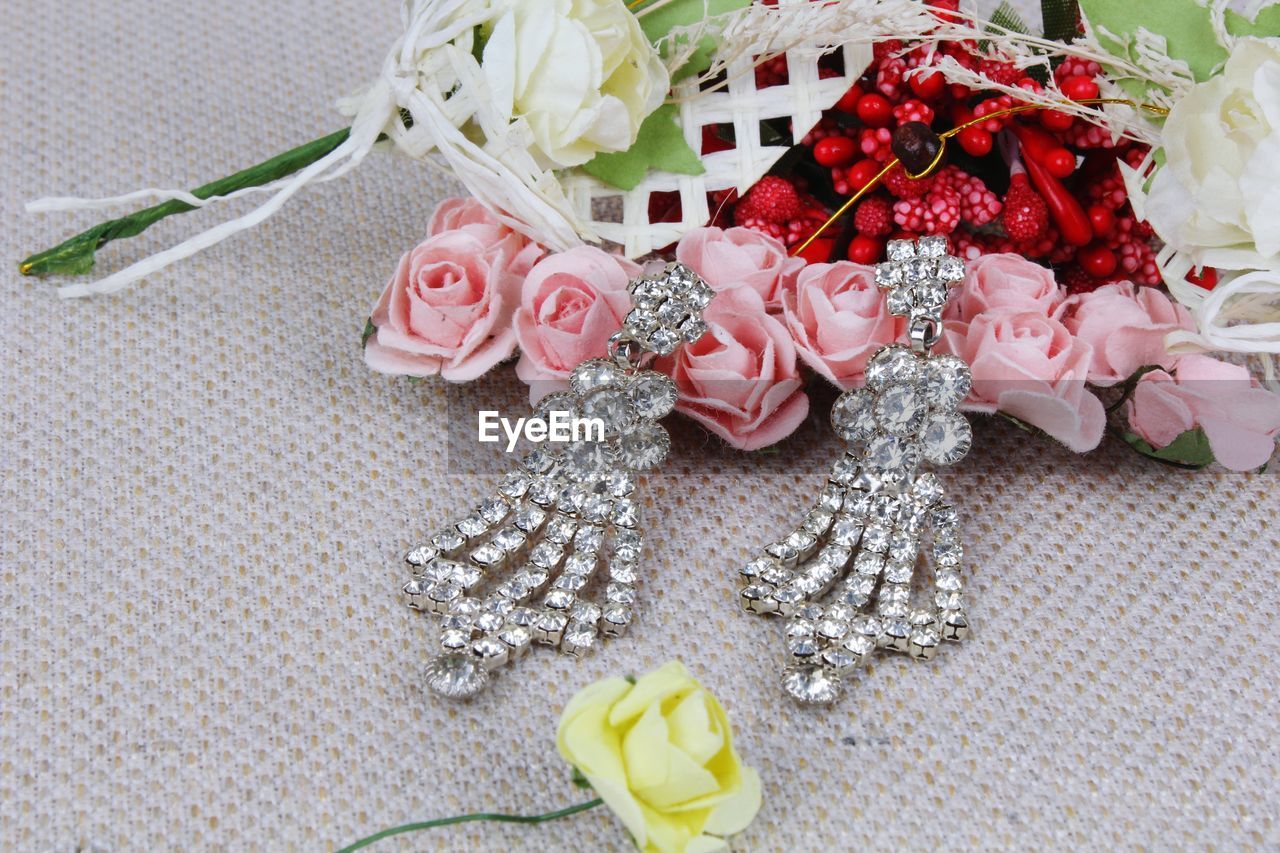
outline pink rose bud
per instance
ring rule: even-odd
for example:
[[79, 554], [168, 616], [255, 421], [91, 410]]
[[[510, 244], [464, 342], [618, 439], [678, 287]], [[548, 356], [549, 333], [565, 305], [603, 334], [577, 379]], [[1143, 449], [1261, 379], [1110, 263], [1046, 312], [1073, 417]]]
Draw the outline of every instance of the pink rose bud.
[[377, 303], [370, 318], [376, 330], [365, 345], [365, 361], [371, 369], [389, 374], [418, 376], [439, 375], [452, 382], [473, 380], [512, 354], [517, 344], [512, 323], [522, 280], [544, 249], [501, 223], [478, 203], [454, 199], [441, 204], [431, 222], [432, 235], [402, 257], [396, 271]]
[[678, 243], [676, 254], [677, 260], [694, 270], [716, 291], [743, 286], [757, 292], [770, 312], [779, 309], [781, 291], [792, 284], [797, 274], [804, 266], [803, 259], [789, 257], [786, 248], [779, 240], [749, 228], [737, 227], [726, 229], [703, 227], [687, 232]]
[[1187, 355], [1176, 358], [1172, 366], [1176, 377], [1163, 370], [1147, 373], [1140, 379], [1126, 408], [1130, 429], [1157, 449], [1166, 447], [1185, 431], [1198, 427], [1202, 428], [1217, 461], [1228, 469], [1243, 471], [1259, 468], [1272, 457], [1280, 431], [1280, 396], [1260, 387], [1246, 368], [1201, 355]]
[[1007, 308], [1036, 311], [1048, 315], [1062, 302], [1065, 294], [1057, 283], [1051, 270], [1019, 255], [1009, 254], [993, 254], [982, 256], [967, 263], [967, 276], [949, 306], [946, 318], [967, 321], [986, 311]]
[[847, 389], [862, 384], [867, 360], [882, 346], [895, 341], [904, 343], [905, 320], [889, 314], [883, 293], [876, 284], [874, 268], [841, 260], [833, 264], [810, 264], [800, 271], [793, 286], [782, 291], [781, 298], [784, 319], [795, 342], [799, 357], [814, 370], [838, 386]]
[[809, 403], [797, 368], [795, 348], [783, 323], [766, 312], [763, 300], [754, 289], [743, 287], [720, 292], [709, 305], [704, 316], [710, 330], [697, 342], [681, 347], [673, 356], [660, 360], [659, 368], [674, 378], [681, 397], [675, 408], [697, 421], [738, 449], [753, 450], [773, 444], [790, 435], [806, 417]]
[[947, 321], [937, 350], [959, 356], [971, 365], [974, 385], [964, 409], [990, 413], [1001, 411], [1037, 427], [1078, 453], [1089, 451], [1099, 445], [1105, 429], [1105, 413], [1100, 400], [1086, 388], [1086, 376], [1093, 350], [1088, 344], [1076, 340], [1061, 323], [1038, 310], [1003, 308], [979, 313], [971, 323], [955, 320]]
[[582, 246], [545, 257], [535, 265], [526, 277], [521, 288], [520, 304], [515, 316], [515, 332], [522, 354], [516, 368], [517, 375], [531, 386], [530, 396], [534, 403], [550, 392], [566, 388], [568, 378], [574, 367], [585, 360], [605, 356], [610, 336], [618, 331], [630, 308], [629, 281], [640, 273], [640, 267], [631, 261], [590, 246]]
[[1103, 286], [1091, 292], [1072, 296], [1059, 308], [1058, 317], [1076, 338], [1091, 345], [1093, 352], [1088, 379], [1095, 384], [1107, 386], [1124, 380], [1141, 367], [1149, 365], [1171, 366], [1175, 358], [1165, 349], [1164, 338], [1171, 332], [1181, 329], [1194, 330], [1194, 322], [1188, 311], [1154, 288], [1136, 286], [1128, 281]]

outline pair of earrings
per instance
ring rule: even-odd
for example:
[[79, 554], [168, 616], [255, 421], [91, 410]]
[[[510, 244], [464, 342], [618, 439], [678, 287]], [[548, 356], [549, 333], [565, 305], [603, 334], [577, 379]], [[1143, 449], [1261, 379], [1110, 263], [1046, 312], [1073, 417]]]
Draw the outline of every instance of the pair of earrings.
[[[707, 330], [701, 315], [715, 294], [695, 273], [679, 264], [668, 264], [630, 283], [633, 308], [610, 343], [608, 357], [589, 360], [574, 368], [568, 392], [550, 395], [538, 404], [537, 415], [566, 412], [603, 423], [604, 440], [578, 440], [555, 449], [533, 448], [474, 511], [406, 554], [414, 576], [402, 589], [409, 607], [442, 616], [437, 652], [426, 666], [426, 684], [434, 693], [462, 699], [482, 691], [493, 672], [524, 655], [535, 641], [581, 657], [607, 637], [622, 636], [635, 618], [636, 584], [644, 542], [636, 493], [639, 474], [658, 465], [669, 452], [670, 438], [658, 421], [674, 409], [678, 391], [670, 378], [649, 368], [653, 359], [699, 339]], [[970, 390], [970, 368], [954, 355], [931, 355], [951, 288], [965, 277], [963, 261], [947, 254], [945, 237], [891, 242], [876, 274], [892, 313], [906, 317], [910, 346], [886, 345], [869, 360], [864, 388], [845, 392], [832, 407], [832, 427], [847, 446], [801, 525], [741, 567], [739, 601], [748, 612], [786, 617], [783, 689], [800, 703], [829, 703], [841, 697], [844, 677], [882, 648], [930, 660], [943, 640], [960, 640], [969, 632], [961, 595], [958, 518], [935, 474], [916, 471], [922, 463], [954, 464], [969, 451], [970, 424], [956, 409]], [[912, 582], [926, 545], [931, 548], [934, 566], [932, 600], [913, 603]], [[588, 598], [583, 591], [602, 574], [603, 597]], [[485, 578], [495, 581], [483, 598], [478, 594]]]

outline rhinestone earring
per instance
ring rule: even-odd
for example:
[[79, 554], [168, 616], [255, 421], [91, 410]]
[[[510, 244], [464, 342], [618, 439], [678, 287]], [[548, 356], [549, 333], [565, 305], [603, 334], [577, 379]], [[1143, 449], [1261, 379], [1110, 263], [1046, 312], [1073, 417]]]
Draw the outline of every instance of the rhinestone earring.
[[[956, 410], [971, 388], [969, 365], [953, 355], [929, 355], [941, 332], [941, 315], [952, 286], [965, 278], [963, 261], [947, 254], [945, 237], [926, 237], [917, 241], [892, 241], [887, 246], [888, 261], [876, 267], [877, 283], [886, 290], [889, 312], [907, 318], [910, 346], [892, 345], [880, 349], [867, 363], [865, 388], [844, 392], [832, 407], [831, 426], [849, 448], [833, 466], [817, 503], [794, 532], [767, 547], [741, 570], [740, 602], [747, 611], [789, 617], [785, 632], [787, 663], [782, 673], [782, 689], [801, 703], [830, 703], [841, 697], [844, 677], [866, 662], [877, 648], [903, 652], [920, 661], [933, 658], [942, 640], [961, 640], [969, 631], [961, 595], [958, 516], [934, 473], [916, 473], [921, 461], [950, 466], [965, 456], [971, 446], [970, 422]], [[912, 581], [930, 534], [934, 568], [932, 601], [911, 603]]]
[[[438, 652], [427, 665], [426, 684], [432, 691], [450, 698], [467, 698], [485, 688], [491, 672], [522, 656], [534, 641], [556, 647], [561, 652], [579, 657], [589, 652], [601, 636], [622, 636], [634, 618], [635, 588], [643, 543], [636, 492], [636, 474], [654, 467], [666, 457], [671, 439], [657, 421], [674, 409], [678, 391], [669, 376], [647, 369], [654, 358], [700, 338], [707, 330], [701, 316], [715, 293], [684, 265], [655, 266], [629, 286], [633, 307], [620, 332], [611, 339], [609, 357], [586, 360], [572, 371], [569, 391], [546, 396], [535, 409], [538, 416], [550, 419], [553, 413], [601, 421], [604, 440], [581, 439], [555, 447], [534, 448], [469, 515], [448, 526], [405, 555], [414, 576], [402, 589], [410, 608], [442, 615]], [[594, 603], [582, 592], [595, 575], [608, 566], [603, 603]], [[515, 569], [482, 598], [478, 594], [483, 580], [507, 568]]]

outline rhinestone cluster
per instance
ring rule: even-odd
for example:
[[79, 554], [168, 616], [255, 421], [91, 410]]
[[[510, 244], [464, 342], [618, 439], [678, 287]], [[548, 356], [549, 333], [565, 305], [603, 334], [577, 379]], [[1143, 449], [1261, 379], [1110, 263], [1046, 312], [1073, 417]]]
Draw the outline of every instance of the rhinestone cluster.
[[888, 260], [876, 266], [876, 281], [881, 288], [888, 291], [886, 299], [890, 313], [908, 317], [910, 324], [924, 319], [940, 324], [943, 309], [948, 299], [951, 287], [964, 279], [965, 269], [962, 259], [947, 254], [947, 239], [943, 236], [922, 237], [918, 241], [902, 240], [889, 241], [886, 251]]
[[624, 319], [623, 334], [638, 342], [646, 349], [659, 355], [669, 355], [680, 343], [691, 343], [699, 339], [708, 329], [701, 316], [713, 297], [715, 292], [695, 273], [680, 263], [670, 263], [630, 283], [629, 289], [634, 308]]
[[[603, 441], [586, 437], [568, 444], [537, 446], [525, 453], [496, 489], [469, 513], [405, 554], [414, 576], [402, 589], [409, 607], [442, 616], [437, 653], [426, 668], [426, 686], [440, 695], [460, 699], [476, 694], [487, 685], [491, 672], [523, 656], [534, 642], [549, 645], [575, 657], [589, 653], [603, 637], [622, 636], [635, 617], [636, 583], [644, 544], [637, 491], [637, 474], [660, 464], [670, 449], [669, 435], [656, 421], [671, 412], [678, 398], [673, 380], [621, 355], [585, 361], [571, 373], [570, 390], [546, 396], [536, 409], [544, 418], [554, 411], [603, 422]], [[666, 304], [700, 305], [671, 327], [674, 310], [660, 314], [665, 319], [642, 335], [630, 324], [621, 336], [660, 353], [667, 344], [657, 331], [673, 327], [689, 340], [712, 291], [698, 278], [679, 266], [669, 267], [661, 278], [643, 278], [633, 285], [637, 307], [651, 305], [660, 312]]]
[[[968, 452], [972, 440], [969, 422], [956, 410], [971, 388], [971, 372], [963, 360], [947, 355], [933, 356], [896, 344], [882, 348], [868, 362], [865, 387], [843, 393], [832, 408], [832, 427], [849, 448], [835, 463], [816, 504], [792, 533], [768, 546], [740, 569], [740, 602], [748, 612], [789, 617], [786, 633], [787, 661], [781, 685], [797, 701], [823, 704], [840, 698], [845, 676], [865, 663], [878, 648], [901, 652], [920, 660], [931, 660], [943, 640], [961, 640], [969, 630], [961, 596], [960, 566], [964, 552], [958, 540], [958, 517], [935, 474], [917, 472], [921, 463], [954, 464]], [[925, 257], [935, 270], [943, 266], [929, 237], [916, 246], [899, 244], [890, 254], [901, 261]], [[934, 567], [931, 599], [913, 601], [912, 586], [924, 554], [931, 554]]]

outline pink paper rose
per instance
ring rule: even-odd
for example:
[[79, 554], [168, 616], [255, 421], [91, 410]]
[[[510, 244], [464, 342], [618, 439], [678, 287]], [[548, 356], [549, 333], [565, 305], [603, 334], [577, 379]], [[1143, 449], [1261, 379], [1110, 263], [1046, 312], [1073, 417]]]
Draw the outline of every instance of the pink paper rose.
[[628, 282], [640, 273], [640, 267], [631, 261], [590, 246], [582, 246], [542, 258], [527, 275], [521, 288], [520, 305], [515, 316], [515, 332], [522, 354], [516, 368], [517, 375], [530, 386], [533, 403], [548, 393], [567, 387], [567, 380], [573, 368], [584, 360], [605, 355], [609, 338], [619, 329], [630, 308]]
[[[425, 376], [438, 374], [450, 381], [471, 381], [513, 353], [516, 343], [512, 320], [523, 278], [544, 250], [496, 221], [486, 221], [472, 210], [464, 215], [471, 220], [432, 235], [402, 257], [396, 271], [373, 310], [371, 320], [376, 329], [364, 348], [366, 364], [376, 371], [399, 375]], [[431, 223], [435, 227], [439, 210]]]
[[789, 257], [785, 246], [778, 240], [755, 230], [743, 227], [728, 228], [702, 227], [688, 232], [680, 239], [676, 252], [677, 260], [694, 270], [716, 291], [742, 286], [755, 290], [770, 311], [779, 308], [780, 291], [791, 284], [804, 263], [803, 259]]
[[810, 264], [800, 271], [793, 286], [782, 289], [781, 297], [783, 316], [795, 342], [799, 357], [814, 370], [843, 389], [861, 384], [867, 361], [876, 350], [885, 344], [902, 339], [905, 321], [888, 313], [883, 292], [876, 286], [874, 268], [846, 261], [830, 264]]
[[1188, 311], [1152, 287], [1138, 287], [1128, 281], [1101, 286], [1098, 290], [1069, 297], [1059, 310], [1058, 317], [1073, 335], [1092, 346], [1093, 356], [1089, 371], [1089, 381], [1107, 387], [1128, 378], [1138, 368], [1148, 365], [1172, 366], [1174, 358], [1164, 347], [1165, 335], [1180, 329], [1194, 330], [1194, 323]]
[[444, 232], [479, 226], [497, 230], [499, 238], [515, 232], [484, 205], [472, 197], [453, 197], [442, 201], [435, 209], [428, 224], [428, 235], [433, 236]]
[[1037, 310], [1005, 309], [982, 312], [970, 324], [954, 320], [946, 322], [938, 350], [958, 355], [971, 365], [974, 386], [964, 409], [989, 413], [1002, 411], [1039, 428], [1078, 453], [1091, 450], [1099, 444], [1105, 428], [1105, 414], [1100, 400], [1086, 388], [1085, 382], [1092, 351], [1088, 344], [1077, 341], [1061, 323]]
[[1246, 368], [1201, 355], [1186, 355], [1176, 359], [1173, 366], [1176, 377], [1163, 370], [1153, 371], [1141, 377], [1126, 408], [1131, 429], [1155, 448], [1164, 448], [1185, 431], [1198, 427], [1202, 428], [1217, 461], [1229, 469], [1241, 471], [1256, 469], [1267, 463], [1275, 449], [1280, 430], [1280, 396], [1258, 386]]
[[792, 433], [806, 417], [809, 403], [797, 368], [795, 348], [782, 322], [766, 313], [763, 300], [754, 289], [736, 288], [717, 294], [703, 315], [710, 329], [698, 342], [682, 346], [674, 355], [660, 361], [659, 368], [673, 377], [681, 394], [676, 408], [738, 448], [750, 451], [776, 443]]
[[1049, 315], [1063, 301], [1065, 294], [1057, 283], [1051, 270], [1019, 255], [1009, 254], [989, 254], [968, 262], [966, 266], [966, 277], [948, 308], [946, 318], [967, 321], [986, 311], [1005, 308], [1034, 311]]

